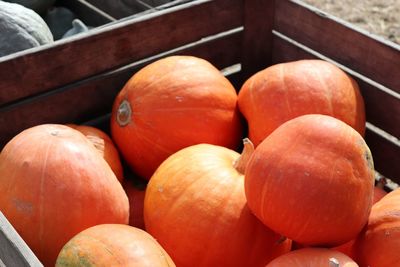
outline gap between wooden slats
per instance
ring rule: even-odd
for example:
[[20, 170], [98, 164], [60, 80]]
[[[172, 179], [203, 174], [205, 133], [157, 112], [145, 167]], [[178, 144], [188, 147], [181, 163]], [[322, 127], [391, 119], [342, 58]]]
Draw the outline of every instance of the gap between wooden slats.
[[[240, 62], [240, 45], [243, 28], [239, 27], [198, 41], [130, 64], [126, 66], [62, 87], [52, 91], [41, 94], [4, 106], [0, 110], [0, 147], [2, 147], [15, 135], [24, 129], [38, 124], [47, 123], [64, 123], [73, 122], [78, 123], [86, 121], [111, 111], [112, 104], [117, 93], [121, 90], [123, 86], [136, 71], [145, 65], [162, 57], [175, 54], [198, 56], [212, 62], [217, 68], [222, 69]], [[213, 49], [218, 46], [221, 49]]]
[[[0, 59], [0, 105], [35, 94], [47, 91], [101, 72], [125, 65], [131, 62], [157, 54], [223, 31], [242, 26], [242, 0], [199, 0], [130, 20], [91, 30], [87, 35], [79, 35], [57, 42], [52, 46], [47, 45], [37, 48], [20, 52]], [[204, 18], [212, 18], [211, 22]]]
[[398, 78], [400, 67], [400, 46], [394, 43], [375, 36], [348, 23], [313, 7], [296, 0], [281, 0], [276, 1], [275, 20], [274, 26], [276, 30], [297, 41], [360, 73], [381, 84], [399, 93], [400, 93], [400, 79]]
[[333, 63], [341, 68], [353, 77], [358, 83], [365, 102], [366, 114], [368, 121], [399, 139], [400, 136], [400, 124], [395, 121], [400, 119], [400, 94], [387, 88], [380, 84], [354, 71], [311, 49], [303, 45], [276, 31], [274, 31], [274, 39], [273, 62], [276, 63], [285, 62], [302, 59], [319, 58]]

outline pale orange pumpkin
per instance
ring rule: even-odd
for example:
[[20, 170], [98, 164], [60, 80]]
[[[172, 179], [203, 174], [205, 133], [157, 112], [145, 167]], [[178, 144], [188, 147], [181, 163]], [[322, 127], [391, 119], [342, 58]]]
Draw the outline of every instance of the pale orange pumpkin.
[[279, 126], [283, 123], [298, 116], [308, 114], [324, 114], [338, 118], [354, 128], [363, 136], [365, 131], [365, 117], [364, 102], [357, 83], [350, 76], [334, 65], [328, 62], [320, 60], [300, 60], [274, 65], [258, 72], [249, 78], [243, 85], [239, 93], [238, 102], [240, 110], [246, 119], [249, 127], [249, 137], [256, 146]]
[[304, 248], [302, 249], [296, 250], [283, 255], [275, 259], [266, 266], [267, 267], [327, 267], [358, 267], [358, 264], [346, 255], [340, 252], [334, 250], [323, 248]]
[[136, 73], [126, 84], [114, 101], [111, 120], [111, 130], [112, 136], [124, 158], [136, 174], [148, 180], [162, 161], [175, 152], [187, 146], [202, 143], [209, 143], [235, 149], [240, 145], [242, 130], [240, 115], [237, 106], [237, 93], [231, 83], [211, 64], [205, 60], [190, 56], [171, 56], [157, 61], [146, 66]]
[[387, 267], [400, 266], [400, 189], [396, 189], [385, 196], [373, 205], [369, 218], [368, 223], [363, 232], [359, 236], [354, 244], [355, 256], [356, 261], [359, 262], [360, 266]]
[[58, 256], [56, 264], [57, 267], [68, 266], [105, 266], [144, 267], [175, 267], [175, 265], [167, 253], [151, 235], [140, 229], [130, 226], [118, 224], [103, 224], [91, 227], [79, 233], [75, 236], [63, 247]]
[[256, 267], [263, 266], [276, 257], [290, 250], [291, 241], [283, 239], [264, 225], [252, 214], [247, 205], [244, 190], [244, 182], [243, 171], [246, 165], [248, 153], [243, 154], [240, 161], [238, 152], [223, 147], [207, 144], [200, 144], [185, 148], [175, 153], [163, 162], [151, 178], [146, 190], [144, 209], [144, 215], [146, 230], [159, 241], [169, 254], [177, 266], [184, 267], [229, 266], [249, 266]]
[[77, 130], [84, 134], [95, 147], [102, 156], [107, 162], [110, 166], [113, 171], [121, 183], [124, 177], [123, 173], [123, 169], [119, 153], [112, 140], [108, 135], [108, 134], [101, 130], [95, 127], [86, 125], [68, 124], [66, 125]]
[[47, 266], [53, 266], [60, 250], [74, 235], [91, 226], [104, 223], [114, 223], [127, 224], [129, 219], [129, 206], [128, 199], [122, 187], [110, 167], [84, 135], [77, 131], [64, 125], [47, 124], [33, 127], [23, 131], [6, 144], [0, 155], [0, 209], [43, 264]]
[[326, 246], [333, 246], [340, 245], [356, 237], [366, 223], [372, 205], [374, 182], [374, 171], [372, 157], [368, 147], [361, 135], [352, 128], [343, 122], [330, 116], [314, 114], [297, 117], [281, 125], [256, 148], [247, 166], [245, 176], [245, 189], [248, 205], [257, 217], [273, 230], [303, 245]]

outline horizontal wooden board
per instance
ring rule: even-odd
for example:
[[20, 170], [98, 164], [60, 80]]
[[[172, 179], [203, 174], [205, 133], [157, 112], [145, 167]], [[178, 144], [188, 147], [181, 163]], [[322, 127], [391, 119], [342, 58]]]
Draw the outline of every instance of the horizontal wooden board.
[[[3, 147], [11, 138], [22, 130], [35, 125], [45, 123], [66, 123], [71, 122], [80, 123], [110, 112], [114, 98], [126, 82], [137, 70], [150, 62], [162, 57], [173, 54], [192, 55], [200, 57], [210, 61], [217, 67], [221, 69], [240, 62], [240, 45], [242, 28], [234, 30], [198, 41], [184, 46], [117, 69], [46, 93], [21, 101], [0, 108], [0, 147]], [[212, 49], [218, 47], [221, 49]]]
[[[338, 65], [350, 74], [358, 82], [360, 89], [365, 101], [366, 113], [367, 120], [373, 124], [394, 136], [400, 138], [400, 123], [398, 123], [398, 118], [400, 118], [400, 95], [387, 89], [383, 86], [378, 84], [347, 68], [342, 65]], [[294, 61], [292, 60], [319, 58], [330, 61], [330, 59], [304, 46], [277, 32], [274, 32], [274, 39], [273, 62], [276, 63]]]
[[301, 43], [366, 76], [375, 81], [399, 93], [400, 93], [400, 80], [398, 77], [400, 66], [400, 46], [388, 41], [373, 36], [356, 28], [345, 22], [297, 0], [282, 0], [276, 1], [275, 24], [275, 29], [280, 32]]
[[[177, 47], [185, 44], [199, 40], [207, 36], [241, 26], [242, 22], [242, 0], [199, 0], [155, 13], [91, 30], [87, 35], [75, 36], [68, 39], [59, 41], [50, 46], [44, 46], [31, 50], [23, 51], [10, 56], [0, 58], [0, 105], [50, 90], [98, 73], [124, 65]], [[212, 22], [204, 18], [212, 18]]]
[[18, 234], [0, 210], [0, 266], [4, 263], [4, 266], [39, 267], [43, 266], [34, 254], [23, 240]]
[[373, 158], [375, 169], [384, 176], [388, 178], [399, 185], [400, 185], [400, 140], [393, 140], [393, 138], [387, 137], [383, 134], [379, 134], [379, 128], [378, 131], [374, 130], [374, 127], [368, 126], [366, 133], [365, 140], [371, 151]]

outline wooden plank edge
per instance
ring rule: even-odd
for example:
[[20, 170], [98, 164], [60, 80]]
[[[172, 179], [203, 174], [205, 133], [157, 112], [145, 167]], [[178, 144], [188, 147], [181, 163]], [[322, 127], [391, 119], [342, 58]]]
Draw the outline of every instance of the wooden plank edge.
[[400, 184], [400, 140], [375, 126], [367, 121], [366, 125], [367, 129], [365, 137], [366, 142], [369, 147], [371, 151], [375, 167], [378, 173], [389, 179], [398, 185]]
[[25, 242], [19, 235], [0, 210], [0, 258], [5, 266], [29, 266], [36, 267], [43, 266], [36, 256], [27, 245]]

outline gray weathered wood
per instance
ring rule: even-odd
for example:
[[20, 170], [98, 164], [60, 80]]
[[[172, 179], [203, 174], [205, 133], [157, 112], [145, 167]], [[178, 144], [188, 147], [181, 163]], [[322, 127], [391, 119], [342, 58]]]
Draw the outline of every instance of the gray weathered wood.
[[276, 30], [303, 44], [364, 75], [388, 88], [400, 93], [400, 79], [398, 78], [400, 73], [400, 46], [391, 42], [375, 36], [355, 27], [348, 23], [297, 0], [281, 0], [276, 2], [275, 21], [275, 30]]
[[106, 24], [117, 20], [109, 14], [101, 10], [95, 6], [86, 1], [82, 0], [59, 0], [58, 4], [66, 7], [73, 11], [77, 16], [81, 20], [87, 25], [90, 26], [95, 27]]
[[20, 267], [29, 266], [36, 267], [43, 266], [21, 237], [18, 234], [0, 210], [0, 267], [2, 262], [6, 266], [22, 266]]

